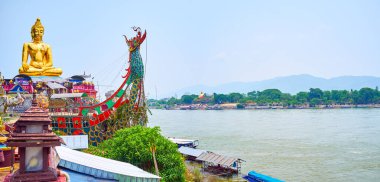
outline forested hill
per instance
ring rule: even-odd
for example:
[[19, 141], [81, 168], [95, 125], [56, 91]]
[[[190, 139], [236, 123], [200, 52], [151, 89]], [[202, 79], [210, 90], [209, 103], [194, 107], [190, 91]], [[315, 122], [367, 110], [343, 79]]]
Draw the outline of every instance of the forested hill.
[[376, 86], [380, 87], [380, 77], [366, 76], [344, 76], [327, 79], [313, 76], [305, 74], [301, 75], [296, 75], [283, 77], [279, 77], [272, 79], [254, 82], [236, 82], [218, 85], [214, 87], [212, 87], [201, 85], [184, 88], [177, 91], [168, 95], [169, 96], [175, 95], [180, 96], [186, 94], [199, 94], [200, 92], [211, 93], [223, 93], [225, 94], [233, 92], [243, 93], [247, 93], [254, 90], [261, 91], [267, 89], [275, 88], [280, 90], [284, 93], [296, 94], [301, 91], [307, 91], [311, 88], [319, 88], [322, 90], [358, 90], [365, 87], [375, 88]]

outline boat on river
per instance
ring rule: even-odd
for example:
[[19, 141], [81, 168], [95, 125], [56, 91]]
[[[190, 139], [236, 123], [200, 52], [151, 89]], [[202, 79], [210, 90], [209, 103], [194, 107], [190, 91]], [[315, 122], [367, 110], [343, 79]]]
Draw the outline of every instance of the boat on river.
[[246, 175], [242, 177], [250, 182], [284, 182], [284, 181], [274, 178], [273, 177], [261, 174], [254, 171], [251, 171]]
[[179, 148], [183, 146], [186, 147], [195, 148], [199, 145], [199, 141], [197, 140], [189, 139], [185, 139], [170, 137], [168, 137], [169, 140], [178, 145], [178, 149]]

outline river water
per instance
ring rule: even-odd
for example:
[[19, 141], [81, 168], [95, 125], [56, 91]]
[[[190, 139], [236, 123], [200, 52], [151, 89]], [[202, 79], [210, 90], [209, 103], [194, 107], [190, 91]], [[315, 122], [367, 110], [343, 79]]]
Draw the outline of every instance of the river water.
[[380, 181], [380, 109], [319, 109], [292, 110], [222, 110], [218, 111], [212, 110], [193, 110], [189, 111], [177, 110], [152, 110], [152, 115], [149, 119], [149, 126], [161, 126], [162, 135], [181, 138], [197, 139], [201, 142], [198, 148], [208, 150], [220, 154], [240, 158], [245, 160], [242, 167], [243, 174], [252, 170], [287, 181]]

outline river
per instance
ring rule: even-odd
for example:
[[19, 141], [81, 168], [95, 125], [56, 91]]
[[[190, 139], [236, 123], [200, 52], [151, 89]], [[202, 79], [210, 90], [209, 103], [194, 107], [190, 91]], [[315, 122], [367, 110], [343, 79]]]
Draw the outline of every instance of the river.
[[380, 109], [316, 109], [294, 110], [287, 110], [202, 110], [152, 110], [152, 114], [149, 118], [149, 126], [161, 126], [162, 135], [181, 138], [197, 139], [201, 142], [198, 148], [208, 150], [220, 154], [245, 159], [242, 168], [243, 173], [253, 170], [277, 178], [288, 181], [380, 181]]

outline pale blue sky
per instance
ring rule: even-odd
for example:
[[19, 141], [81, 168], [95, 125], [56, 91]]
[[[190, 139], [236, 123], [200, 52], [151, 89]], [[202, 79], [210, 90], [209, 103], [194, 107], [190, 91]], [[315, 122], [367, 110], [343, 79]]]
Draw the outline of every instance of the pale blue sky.
[[[155, 85], [160, 96], [184, 87], [201, 84], [212, 86], [224, 83], [236, 81], [246, 82], [263, 80], [275, 77], [306, 73], [325, 78], [346, 75], [363, 75], [380, 76], [380, 1], [350, 1], [346, 0], [326, 1], [200, 1], [194, 0], [174, 1], [41, 1], [2, 0], [0, 4], [0, 70], [8, 79], [16, 75], [21, 64], [21, 52], [23, 43], [31, 40], [30, 29], [38, 16], [45, 27], [44, 41], [52, 46], [54, 66], [63, 68], [63, 77], [90, 72], [101, 85], [118, 85], [122, 80], [120, 75], [127, 56], [127, 48], [121, 35], [134, 36], [131, 26], [139, 26], [148, 31], [148, 56], [146, 80], [146, 90], [153, 98]], [[142, 55], [145, 62], [147, 44], [143, 44]], [[111, 88], [100, 88], [104, 90]]]

